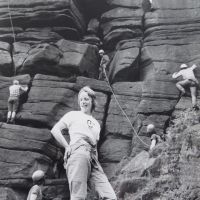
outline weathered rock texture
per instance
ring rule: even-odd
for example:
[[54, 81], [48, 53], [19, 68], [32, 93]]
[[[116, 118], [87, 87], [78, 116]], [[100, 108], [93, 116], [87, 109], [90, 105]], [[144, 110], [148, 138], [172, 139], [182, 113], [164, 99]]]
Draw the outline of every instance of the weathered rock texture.
[[[7, 200], [25, 200], [31, 184], [31, 173], [37, 169], [43, 169], [47, 177], [44, 193], [48, 199], [60, 200], [69, 199], [69, 192], [63, 164], [63, 152], [50, 134], [50, 129], [67, 111], [78, 109], [77, 96], [79, 89], [87, 84], [96, 91], [98, 104], [94, 115], [100, 123], [102, 128], [99, 149], [99, 159], [120, 198], [135, 200], [154, 200], [158, 199], [167, 200], [177, 199], [182, 200], [191, 200], [198, 199], [200, 194], [199, 177], [199, 112], [191, 111], [191, 100], [188, 91], [180, 100], [179, 93], [171, 77], [172, 73], [178, 70], [181, 63], [200, 65], [199, 14], [200, 4], [199, 0], [153, 0], [152, 6], [148, 0], [50, 0], [46, 1], [38, 0], [11, 0], [7, 2], [0, 0], [0, 123], [0, 199]], [[16, 121], [17, 125], [5, 124], [7, 109], [8, 89], [14, 79], [18, 79], [20, 83], [29, 87], [28, 92], [22, 95]], [[111, 86], [105, 81], [97, 80], [99, 63], [100, 59], [98, 55], [99, 48], [103, 48], [111, 59], [108, 68], [108, 76]], [[150, 123], [154, 123], [158, 134], [165, 140], [149, 152], [150, 138], [146, 133], [146, 126]], [[194, 70], [199, 80], [200, 70], [199, 68]], [[96, 198], [91, 193], [88, 198], [92, 200]]]
[[14, 43], [13, 54], [14, 69], [17, 74], [21, 74], [28, 73], [32, 75], [32, 76], [37, 73], [41, 73], [50, 75], [54, 75], [68, 77], [75, 75], [83, 75], [91, 77], [97, 77], [98, 71], [98, 65], [97, 48], [94, 46], [88, 44], [66, 40], [62, 39], [55, 43], [47, 44], [49, 43], [44, 43], [36, 45], [32, 45], [25, 43], [20, 42]]

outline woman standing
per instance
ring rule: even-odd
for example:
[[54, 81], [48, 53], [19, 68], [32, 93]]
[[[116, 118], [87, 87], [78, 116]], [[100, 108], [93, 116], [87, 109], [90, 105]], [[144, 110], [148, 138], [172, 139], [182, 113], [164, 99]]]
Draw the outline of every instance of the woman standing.
[[[95, 98], [96, 100], [95, 92], [87, 86], [81, 89], [78, 95], [78, 102], [80, 107], [80, 111], [73, 111], [69, 112], [62, 117], [58, 123], [56, 123], [51, 132], [56, 140], [65, 148], [64, 163], [68, 180], [71, 200], [85, 200], [87, 196], [87, 184], [88, 182], [93, 185], [98, 194], [100, 199], [115, 200], [117, 199], [114, 191], [106, 176], [103, 171], [97, 158], [97, 143], [99, 139], [100, 130], [100, 126], [97, 120], [92, 116], [92, 112], [95, 108], [96, 103]], [[70, 136], [70, 144], [66, 141], [61, 131], [67, 128]]]

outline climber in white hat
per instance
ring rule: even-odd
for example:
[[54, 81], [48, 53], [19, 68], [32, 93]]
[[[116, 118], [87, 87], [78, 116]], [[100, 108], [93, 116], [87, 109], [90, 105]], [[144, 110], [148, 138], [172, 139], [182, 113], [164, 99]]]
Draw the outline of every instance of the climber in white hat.
[[99, 80], [104, 80], [106, 79], [105, 74], [105, 73], [108, 74], [108, 70], [107, 67], [110, 61], [110, 60], [108, 56], [108, 54], [107, 56], [102, 48], [101, 50], [100, 48], [99, 53], [101, 59], [99, 69]]
[[181, 75], [183, 80], [179, 81], [176, 83], [176, 87], [180, 90], [182, 94], [181, 95], [185, 94], [185, 87], [187, 87], [187, 85], [190, 89], [192, 100], [193, 109], [195, 110], [199, 110], [199, 107], [197, 106], [196, 93], [197, 88], [199, 84], [199, 82], [195, 76], [193, 70], [198, 66], [194, 64], [190, 67], [189, 67], [185, 64], [181, 64], [180, 67], [180, 71], [172, 74], [172, 78], [177, 78]]
[[45, 174], [42, 170], [38, 170], [34, 172], [32, 176], [33, 184], [33, 185], [30, 190], [28, 194], [27, 200], [42, 200], [42, 188], [44, 184], [45, 180]]

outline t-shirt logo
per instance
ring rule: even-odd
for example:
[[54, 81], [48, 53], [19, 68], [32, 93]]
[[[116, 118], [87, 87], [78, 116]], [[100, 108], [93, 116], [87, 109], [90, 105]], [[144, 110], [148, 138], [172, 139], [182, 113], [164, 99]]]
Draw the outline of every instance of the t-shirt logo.
[[95, 124], [90, 120], [87, 120], [87, 124], [89, 128], [93, 128]]

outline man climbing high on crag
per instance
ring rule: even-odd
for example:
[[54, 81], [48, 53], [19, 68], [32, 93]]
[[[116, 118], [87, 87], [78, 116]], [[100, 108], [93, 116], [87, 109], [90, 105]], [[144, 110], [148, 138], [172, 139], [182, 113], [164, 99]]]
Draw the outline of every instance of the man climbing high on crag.
[[183, 80], [179, 81], [176, 83], [176, 87], [181, 91], [181, 95], [185, 94], [185, 87], [188, 86], [189, 86], [191, 93], [193, 109], [195, 110], [199, 110], [199, 107], [197, 105], [196, 95], [197, 89], [199, 83], [197, 79], [194, 74], [194, 71], [193, 71], [197, 66], [195, 64], [190, 67], [189, 67], [185, 64], [181, 64], [180, 69], [180, 71], [178, 72], [173, 73], [172, 78], [179, 78], [177, 77], [182, 76]]
[[104, 50], [100, 49], [102, 50], [99, 50], [99, 54], [101, 59], [100, 63], [99, 72], [99, 80], [106, 80], [105, 73], [106, 73], [107, 75], [108, 71], [107, 67], [110, 61], [109, 57], [107, 57], [109, 56], [105, 54]]

